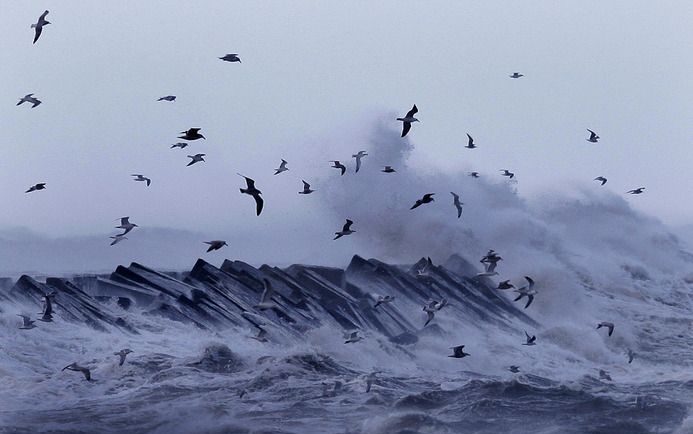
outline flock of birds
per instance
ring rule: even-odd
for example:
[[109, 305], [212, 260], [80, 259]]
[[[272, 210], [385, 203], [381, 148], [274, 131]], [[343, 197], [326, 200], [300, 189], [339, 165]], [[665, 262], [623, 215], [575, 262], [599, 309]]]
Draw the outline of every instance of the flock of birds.
[[[497, 290], [513, 290], [518, 294], [514, 301], [520, 301], [526, 297], [525, 309], [529, 308], [537, 294], [534, 280], [528, 276], [523, 276], [528, 284], [517, 288], [508, 279], [498, 283]], [[253, 179], [238, 173], [245, 180], [246, 188], [240, 188], [240, 192], [254, 198], [256, 215], [260, 215], [264, 206], [261, 190], [257, 188]], [[170, 146], [171, 149], [185, 149], [193, 141], [207, 139], [200, 132], [202, 128], [194, 127], [181, 132], [178, 138], [184, 140]], [[495, 251], [491, 250], [480, 261], [485, 267], [484, 272], [477, 274], [478, 278], [497, 276], [496, 266], [502, 259]], [[254, 307], [261, 311], [280, 308], [272, 299], [274, 292], [270, 282], [265, 278], [264, 287], [259, 303]], [[425, 327], [435, 318], [435, 314], [449, 304], [445, 298], [441, 300], [430, 300], [422, 307], [426, 315]], [[419, 110], [415, 104], [404, 116], [395, 119], [402, 123], [401, 137], [404, 138], [411, 130], [413, 123], [420, 122], [416, 117]], [[110, 237], [112, 246], [127, 239], [126, 235], [139, 226], [130, 222], [128, 217], [121, 217], [119, 227], [123, 232]], [[44, 305], [39, 322], [52, 322], [52, 300], [57, 293], [43, 295]], [[34, 31], [34, 44], [38, 41], [46, 25], [51, 24], [46, 18], [49, 12], [47, 9], [31, 27]], [[357, 232], [351, 228], [354, 221], [347, 219], [340, 231], [335, 232], [334, 241]], [[92, 381], [91, 371], [75, 362], [61, 369], [81, 372], [87, 380]], [[433, 202], [435, 193], [426, 193], [411, 206], [411, 210]], [[34, 109], [43, 102], [30, 93], [19, 99], [18, 106], [28, 102]], [[377, 311], [379, 306], [393, 303], [396, 297], [389, 295], [379, 295], [372, 309]], [[355, 343], [364, 339], [357, 330], [344, 333], [345, 344]], [[459, 194], [450, 191], [458, 219], [462, 217], [462, 204]], [[426, 279], [433, 264], [429, 257], [426, 264], [416, 271], [416, 277]], [[218, 250], [229, 244], [223, 240], [214, 240], [204, 242], [208, 245], [207, 252]], [[452, 346], [453, 353], [448, 357], [463, 358], [471, 355], [464, 351], [465, 345]], [[35, 321], [24, 315], [19, 315], [23, 321], [19, 329], [26, 330], [36, 328]], [[355, 173], [361, 169], [362, 159], [369, 155], [364, 150], [352, 155], [355, 160]], [[205, 161], [205, 153], [197, 153], [189, 156], [188, 167]], [[143, 174], [132, 174], [133, 180], [151, 186], [152, 180]], [[347, 171], [347, 167], [338, 160], [331, 160], [332, 168], [338, 169], [343, 177]], [[226, 54], [218, 59], [228, 62], [242, 62], [238, 54]], [[127, 355], [133, 351], [127, 348], [113, 354], [119, 356], [119, 365], [123, 366]], [[307, 181], [302, 180], [303, 188], [298, 194], [307, 195], [316, 192]], [[282, 158], [279, 167], [275, 169], [274, 175], [278, 175], [289, 170], [287, 161]], [[266, 330], [260, 327], [257, 335], [251, 337], [261, 342], [268, 342]], [[46, 182], [32, 185], [25, 193], [46, 190]], [[606, 327], [610, 337], [614, 330], [614, 324], [610, 322], [599, 322], [597, 329]], [[536, 345], [536, 336], [525, 332], [526, 342], [521, 345], [532, 346]], [[476, 149], [478, 146], [471, 135], [467, 133], [466, 149]], [[600, 136], [595, 132], [587, 128], [590, 135], [586, 140], [591, 143], [598, 143]], [[508, 169], [500, 169], [501, 175], [512, 180], [516, 175]], [[157, 101], [172, 102], [176, 100], [176, 95], [165, 95]], [[381, 172], [389, 174], [397, 172], [394, 167], [387, 165], [382, 168]], [[640, 187], [626, 192], [630, 194], [642, 194], [646, 188]], [[603, 186], [607, 183], [607, 178], [601, 176], [593, 178]], [[512, 79], [518, 79], [525, 76], [517, 71], [508, 76]], [[635, 353], [628, 349], [628, 363], [632, 362]], [[368, 391], [374, 378], [374, 373], [368, 376]], [[468, 175], [474, 178], [480, 178], [479, 172], [472, 171]], [[519, 372], [519, 367], [513, 365], [508, 368], [513, 373]], [[600, 371], [600, 378], [609, 377], [604, 371]]]

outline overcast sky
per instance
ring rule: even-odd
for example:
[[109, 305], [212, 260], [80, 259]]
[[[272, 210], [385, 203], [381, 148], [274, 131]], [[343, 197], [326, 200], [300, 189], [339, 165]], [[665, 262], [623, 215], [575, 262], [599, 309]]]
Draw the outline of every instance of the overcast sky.
[[[321, 206], [319, 192], [311, 197], [298, 197], [302, 179], [327, 182], [336, 178], [327, 160], [347, 160], [369, 140], [380, 119], [392, 120], [393, 135], [401, 126], [393, 119], [417, 103], [420, 121], [408, 135], [414, 149], [407, 163], [421, 171], [464, 172], [475, 169], [494, 182], [503, 182], [497, 170], [507, 168], [517, 173], [517, 190], [523, 198], [598, 186], [591, 179], [602, 174], [610, 180], [605, 187], [618, 194], [645, 185], [646, 194], [626, 198], [635, 208], [673, 224], [685, 224], [693, 217], [691, 151], [693, 132], [693, 3], [689, 1], [489, 1], [477, 2], [354, 1], [272, 2], [72, 1], [1, 1], [0, 22], [3, 32], [0, 118], [2, 122], [0, 173], [3, 203], [0, 228], [23, 227], [53, 237], [112, 233], [115, 218], [127, 215], [142, 226], [174, 228], [228, 237], [241, 232], [294, 230], [280, 224], [289, 217], [310, 220]], [[261, 218], [255, 217], [251, 198], [238, 194], [242, 183], [236, 171], [255, 178], [268, 204]], [[168, 148], [181, 130], [199, 126], [208, 140], [194, 142], [184, 150]], [[50, 24], [34, 46], [31, 25], [46, 8]], [[31, 92], [44, 102], [39, 107], [15, 106], [19, 97]], [[186, 168], [187, 154], [206, 153], [207, 162]], [[131, 173], [142, 173], [153, 179], [151, 188], [131, 181]], [[290, 171], [275, 177], [272, 173], [282, 157], [289, 161]], [[36, 182], [47, 182], [47, 190], [30, 194], [23, 192]], [[599, 144], [586, 143], [587, 127], [600, 133]], [[243, 63], [222, 62], [217, 57], [237, 52]], [[463, 148], [468, 131], [480, 147], [472, 151]], [[174, 103], [155, 101], [168, 93], [179, 97]], [[526, 75], [516, 81], [507, 76], [516, 70]]]

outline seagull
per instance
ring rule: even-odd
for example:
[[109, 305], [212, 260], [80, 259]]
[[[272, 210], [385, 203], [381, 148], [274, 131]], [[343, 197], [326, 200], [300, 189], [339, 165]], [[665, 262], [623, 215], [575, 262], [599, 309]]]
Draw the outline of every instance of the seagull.
[[433, 266], [432, 261], [428, 256], [426, 263], [421, 266], [422, 267], [415, 271], [417, 272], [417, 277], [425, 277], [429, 276], [429, 267]]
[[531, 303], [532, 303], [537, 292], [534, 288], [535, 282], [528, 276], [524, 276], [528, 282], [528, 286], [524, 286], [514, 291], [520, 294], [512, 301], [518, 301], [524, 297], [529, 298], [525, 306], [525, 309], [529, 307]]
[[242, 63], [240, 57], [239, 59], [238, 54], [227, 54], [224, 56], [218, 58], [224, 61], [231, 62], [237, 62]]
[[33, 42], [33, 44], [35, 44], [39, 38], [42, 32], [44, 26], [51, 23], [45, 19], [45, 18], [49, 12], [47, 9], [38, 19], [37, 23], [35, 24], [31, 24], [31, 26], [30, 27], [35, 29], [35, 34]]
[[514, 176], [514, 173], [506, 169], [504, 169], [500, 170], [503, 172], [502, 175], [502, 176], [506, 176], [510, 178], [511, 180]]
[[448, 356], [448, 357], [457, 358], [463, 358], [470, 355], [469, 353], [465, 353], [463, 349], [464, 349], [465, 345], [459, 345], [461, 346], [450, 347], [450, 349], [453, 349], [453, 354]]
[[536, 336], [534, 335], [530, 336], [525, 330], [526, 339], [526, 343], [525, 343], [521, 345], [532, 346], [536, 345]]
[[122, 366], [124, 363], [127, 355], [133, 352], [133, 351], [127, 348], [126, 349], [122, 349], [118, 352], [114, 353], [114, 355], [116, 355], [120, 356], [119, 362], [119, 366]]
[[520, 370], [518, 366], [512, 365], [507, 369], [511, 372], [514, 373], [518, 373]]
[[378, 296], [377, 301], [373, 307], [375, 309], [382, 304], [390, 303], [394, 301], [395, 297], [390, 295], [385, 295], [387, 296]]
[[259, 216], [263, 210], [264, 201], [261, 197], [262, 192], [255, 187], [255, 182], [254, 180], [243, 175], [239, 174], [239, 176], [245, 178], [247, 188], [245, 189], [241, 188], [240, 191], [241, 193], [250, 195], [254, 198], [256, 205], [256, 215]]
[[361, 340], [363, 340], [363, 337], [358, 336], [358, 331], [352, 331], [349, 336], [345, 341], [344, 343], [346, 344], [351, 343], [355, 343]]
[[310, 187], [310, 184], [303, 180], [302, 179], [303, 187], [303, 191], [300, 191], [299, 194], [310, 194], [314, 192], [316, 190], [312, 190]]
[[206, 252], [209, 252], [221, 249], [223, 247], [228, 245], [226, 241], [220, 240], [214, 240], [210, 241], [207, 241], [203, 243], [210, 245]]
[[410, 130], [412, 122], [419, 122], [419, 120], [413, 116], [418, 112], [418, 108], [414, 105], [411, 110], [407, 113], [405, 117], [395, 119], [403, 122], [403, 128], [402, 132], [401, 137], [405, 137]]
[[433, 195], [436, 193], [427, 193], [420, 199], [416, 200], [415, 204], [409, 209], [412, 210], [422, 205], [422, 204], [426, 204], [431, 202], [434, 201]]
[[44, 305], [42, 315], [38, 320], [45, 322], [52, 322], [52, 311], [53, 313], [51, 298], [55, 297], [58, 294], [55, 292], [51, 292], [53, 293], [46, 294], [41, 297], [44, 299]]
[[256, 305], [254, 307], [262, 311], [270, 309], [278, 308], [277, 304], [271, 300], [275, 292], [269, 280], [265, 278], [263, 281], [264, 289], [261, 295], [260, 302]]
[[275, 169], [275, 171], [274, 175], [277, 175], [281, 173], [290, 170], [286, 167], [288, 163], [286, 160], [282, 159], [281, 158], [281, 162], [279, 168]]
[[35, 322], [36, 321], [30, 320], [29, 316], [18, 314], [23, 320], [23, 321], [22, 325], [17, 328], [22, 329], [32, 329], [36, 327]]
[[114, 239], [113, 240], [110, 245], [112, 246], [124, 240], [128, 239], [127, 237], [121, 234], [117, 234], [119, 235], [108, 237], [112, 239]]
[[633, 194], [638, 195], [636, 194], [641, 194], [644, 192], [645, 188], [646, 187], [639, 187], [641, 188], [634, 189], [627, 192], [629, 194]]
[[610, 322], [602, 321], [597, 325], [597, 329], [599, 329], [603, 327], [607, 327], [608, 329], [608, 336], [611, 336], [613, 333], [614, 328], [614, 324]]
[[176, 96], [172, 95], [168, 95], [163, 97], [162, 97], [157, 100], [158, 101], [165, 101], [172, 102], [176, 100]]
[[474, 178], [479, 178], [479, 173], [475, 171], [471, 172], [470, 171], [469, 176], [470, 176]]
[[260, 342], [268, 342], [268, 339], [266, 338], [267, 334], [266, 330], [260, 327], [258, 327], [258, 331], [257, 335], [254, 336], [250, 336], [250, 338], [254, 339]]
[[182, 149], [188, 146], [190, 144], [182, 142], [179, 142], [174, 144], [170, 147], [171, 149], [176, 148], [180, 148]]
[[509, 77], [514, 79], [519, 78], [524, 76], [524, 75], [517, 72], [512, 73]]
[[627, 353], [628, 357], [628, 363], [631, 364], [635, 356], [635, 353], [629, 348]]
[[128, 233], [136, 227], [138, 227], [138, 225], [129, 222], [129, 217], [124, 217], [120, 218], [121, 223], [120, 225], [115, 228], [122, 229], [125, 231], [117, 236], [122, 236]]
[[148, 187], [151, 183], [151, 179], [140, 174], [132, 174], [131, 176], [135, 177], [134, 181], [145, 181]]
[[453, 197], [453, 204], [457, 210], [458, 218], [460, 218], [462, 213], [462, 207], [463, 203], [460, 202], [460, 198], [459, 195], [453, 192], [450, 192]]
[[353, 223], [353, 221], [349, 219], [346, 219], [346, 222], [343, 227], [341, 231], [337, 232], [335, 232], [336, 237], [332, 240], [337, 240], [337, 239], [342, 237], [343, 236], [349, 235], [355, 232], [354, 230], [351, 230], [351, 226]]
[[448, 302], [446, 298], [442, 298], [439, 302], [437, 302], [432, 306], [438, 311], [439, 311], [444, 307], [448, 305]]
[[20, 101], [15, 105], [18, 106], [26, 102], [33, 104], [31, 108], [34, 108], [41, 104], [41, 101], [34, 97], [33, 98], [33, 93], [29, 94], [28, 94], [18, 100]]
[[77, 372], [82, 372], [82, 373], [87, 381], [92, 381], [91, 374], [90, 370], [88, 368], [80, 366], [75, 362], [65, 367], [60, 371], [69, 370]]
[[497, 287], [497, 289], [504, 290], [510, 289], [516, 287], [512, 284], [511, 284], [509, 280], [505, 280], [505, 281], [500, 282]]
[[499, 274], [495, 270], [497, 266], [497, 261], [493, 262], [488, 262], [484, 264], [485, 266], [485, 271], [476, 275], [476, 277], [488, 277], [497, 275]]
[[360, 151], [356, 154], [352, 155], [353, 156], [351, 157], [356, 159], [356, 166], [355, 173], [358, 173], [359, 170], [361, 165], [361, 160], [363, 157], [369, 155], [364, 151]]
[[586, 140], [592, 143], [597, 143], [599, 138], [600, 138], [595, 132], [589, 129], [586, 130], [589, 132], [590, 132], [590, 137], [587, 139]]
[[206, 154], [199, 153], [194, 155], [190, 155], [186, 156], [192, 160], [186, 165], [186, 167], [190, 166], [199, 162], [205, 162], [204, 158], [203, 158]]
[[607, 182], [607, 178], [600, 176], [596, 178], [595, 177], [594, 181], [598, 181], [602, 183], [601, 184], [602, 186], [606, 184]]
[[438, 302], [434, 301], [430, 301], [428, 305], [424, 305], [422, 310], [427, 313], [427, 319], [424, 325], [424, 327], [428, 325], [434, 318], [435, 316], [435, 312], [438, 310], [436, 306], [437, 306]]
[[600, 369], [599, 372], [599, 378], [603, 380], [612, 381], [612, 379], [609, 374], [605, 371]]
[[35, 191], [46, 189], [46, 183], [39, 183], [35, 185], [30, 187], [25, 193], [29, 193]]
[[391, 167], [393, 166], [384, 166], [384, 167], [381, 171], [381, 172], [388, 173], [393, 173], [397, 171]]
[[182, 136], [178, 136], [178, 138], [190, 141], [199, 139], [201, 138], [206, 140], [206, 138], [201, 134], [198, 132], [202, 129], [200, 128], [191, 128], [186, 131], [181, 132]]
[[345, 166], [337, 160], [333, 160], [333, 166], [330, 167], [335, 168], [342, 170], [341, 171], [341, 175], [344, 175], [346, 171], [346, 166]]
[[478, 147], [473, 143], [473, 138], [467, 133], [468, 140], [468, 144], [464, 147], [470, 149], [474, 149]]

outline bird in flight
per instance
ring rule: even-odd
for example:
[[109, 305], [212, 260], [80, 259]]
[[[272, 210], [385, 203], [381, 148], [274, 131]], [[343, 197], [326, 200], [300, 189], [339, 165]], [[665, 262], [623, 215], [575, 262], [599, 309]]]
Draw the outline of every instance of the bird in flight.
[[28, 317], [29, 316], [18, 314], [22, 319], [23, 320], [22, 325], [17, 328], [24, 330], [32, 329], [36, 327], [35, 322]]
[[422, 205], [423, 204], [427, 204], [433, 201], [434, 201], [433, 195], [436, 193], [427, 193], [420, 199], [416, 200], [415, 204], [409, 209], [412, 210]]
[[517, 72], [513, 72], [509, 77], [514, 79], [519, 78], [524, 76], [524, 75]]
[[117, 235], [108, 237], [114, 240], [109, 244], [112, 246], [124, 240], [125, 240], [129, 239], [125, 236], [121, 234], [119, 234]]
[[378, 296], [377, 300], [373, 307], [375, 309], [382, 304], [390, 303], [394, 301], [395, 297], [391, 295], [388, 295], [384, 296]]
[[610, 322], [605, 321], [601, 321], [597, 326], [597, 329], [604, 327], [608, 328], [608, 334], [609, 338], [613, 333], [614, 329], [614, 324]]
[[90, 370], [88, 368], [80, 366], [75, 362], [63, 368], [61, 371], [68, 370], [69, 370], [82, 373], [87, 381], [92, 381], [91, 374]]
[[524, 297], [529, 298], [525, 306], [525, 309], [528, 308], [533, 301], [535, 296], [537, 292], [534, 288], [535, 283], [533, 279], [528, 276], [524, 276], [528, 283], [528, 286], [524, 286], [514, 291], [520, 294], [512, 301], [518, 301]]
[[19, 99], [19, 102], [15, 105], [18, 106], [26, 102], [33, 104], [31, 108], [34, 108], [41, 104], [41, 101], [34, 97], [33, 98], [34, 93], [30, 93]]
[[360, 169], [361, 164], [361, 160], [363, 157], [369, 155], [364, 151], [360, 151], [356, 154], [355, 154], [351, 156], [356, 159], [356, 167], [355, 171], [357, 174]]
[[163, 97], [162, 97], [157, 100], [158, 101], [165, 101], [172, 102], [176, 100], [176, 96], [172, 95], [168, 95]]
[[129, 222], [129, 217], [122, 217], [121, 219], [120, 217], [121, 224], [115, 228], [119, 229], [123, 229], [124, 231], [123, 233], [118, 236], [122, 236], [128, 233], [136, 227], [138, 227], [138, 225]]
[[207, 154], [203, 154], [199, 153], [194, 155], [189, 155], [186, 157], [191, 158], [191, 161], [185, 167], [190, 166], [199, 162], [203, 162], [205, 161], [203, 157]]
[[286, 167], [288, 163], [286, 160], [282, 159], [280, 165], [275, 171], [274, 175], [277, 175], [281, 173], [290, 170]]
[[511, 172], [506, 169], [502, 169], [501, 171], [503, 172], [502, 175], [502, 176], [506, 176], [510, 178], [508, 179], [512, 179], [515, 175], [513, 172]]
[[29, 188], [25, 193], [29, 193], [35, 191], [46, 189], [46, 183], [37, 183]]
[[607, 178], [603, 177], [604, 176], [600, 176], [596, 178], [595, 177], [594, 181], [599, 181], [603, 187], [607, 182]]
[[310, 194], [314, 192], [316, 190], [312, 190], [310, 184], [303, 180], [302, 179], [303, 187], [303, 191], [300, 191], [299, 194]]
[[390, 166], [384, 166], [384, 167], [381, 171], [381, 172], [388, 173], [393, 173], [397, 171]]
[[190, 145], [187, 143], [182, 142], [178, 142], [170, 146], [171, 149], [176, 148], [180, 148], [182, 149]]
[[178, 138], [190, 141], [199, 139], [201, 138], [206, 140], [206, 138], [201, 134], [198, 132], [202, 129], [200, 128], [191, 128], [186, 131], [181, 132], [182, 136], [178, 136]]
[[525, 330], [526, 339], [526, 343], [525, 343], [521, 345], [532, 346], [536, 344], [536, 336], [534, 335], [530, 336]]
[[345, 340], [345, 344], [351, 343], [355, 343], [359, 341], [363, 340], [363, 337], [358, 336], [358, 331], [354, 331], [349, 334], [347, 339]]
[[474, 178], [479, 178], [479, 173], [475, 171], [471, 172], [470, 171], [469, 176], [470, 176]]
[[592, 143], [598, 143], [598, 139], [600, 138], [595, 132], [589, 129], [586, 130], [589, 132], [590, 132], [590, 137], [586, 139], [588, 141]]
[[119, 357], [119, 366], [123, 365], [128, 354], [132, 353], [133, 351], [127, 348], [123, 349], [122, 348], [119, 352], [115, 352], [114, 355], [118, 355]]
[[137, 181], [141, 181], [146, 182], [146, 184], [148, 187], [151, 183], [151, 179], [140, 174], [133, 174], [131, 176], [136, 177], [132, 180]]
[[462, 207], [463, 203], [460, 202], [460, 198], [459, 195], [453, 192], [450, 192], [453, 197], [453, 204], [457, 210], [458, 218], [460, 218], [462, 213]]
[[243, 175], [238, 174], [245, 179], [247, 187], [245, 189], [241, 188], [240, 193], [247, 194], [253, 197], [256, 203], [256, 214], [258, 217], [261, 213], [264, 205], [264, 201], [261, 196], [262, 192], [255, 187], [255, 181], [252, 179]]
[[634, 189], [627, 192], [629, 194], [634, 194], [636, 195], [644, 193], [645, 187], [639, 187], [641, 188]]
[[33, 24], [31, 24], [31, 28], [35, 29], [35, 34], [33, 42], [33, 44], [35, 44], [41, 35], [44, 26], [51, 23], [45, 19], [49, 11], [45, 10], [42, 15], [38, 18], [37, 23]]
[[239, 59], [238, 54], [227, 54], [224, 56], [218, 58], [224, 61], [231, 62], [237, 62], [242, 63], [240, 57]]
[[448, 357], [455, 358], [463, 358], [470, 355], [469, 353], [465, 353], [463, 349], [464, 349], [465, 345], [462, 345], [449, 348], [453, 350], [453, 354], [448, 356]]
[[350, 229], [353, 223], [353, 221], [349, 219], [346, 219], [346, 221], [341, 231], [337, 232], [335, 232], [336, 237], [332, 240], [337, 240], [337, 239], [342, 237], [343, 236], [349, 235], [355, 232], [355, 231]]
[[203, 243], [210, 245], [206, 252], [209, 252], [221, 249], [223, 247], [228, 245], [226, 241], [220, 240], [214, 240], [210, 241], [207, 241]]
[[500, 282], [497, 287], [497, 289], [504, 290], [510, 289], [516, 287], [512, 284], [511, 284], [509, 280], [505, 280], [505, 281]]
[[337, 160], [333, 160], [332, 163], [334, 164], [330, 167], [338, 169], [341, 171], [341, 175], [344, 175], [346, 171], [346, 166], [345, 166]]
[[275, 292], [269, 279], [264, 278], [263, 280], [263, 293], [262, 291], [260, 302], [256, 305], [254, 307], [262, 311], [264, 310], [278, 308], [277, 304], [271, 300]]
[[401, 137], [405, 137], [410, 130], [412, 122], [419, 122], [419, 120], [413, 116], [418, 112], [418, 108], [414, 105], [411, 110], [407, 113], [405, 117], [395, 119], [403, 122], [403, 127]]
[[474, 141], [472, 137], [467, 133], [468, 140], [468, 144], [464, 147], [469, 149], [473, 149], [477, 148], [476, 144], [474, 144]]

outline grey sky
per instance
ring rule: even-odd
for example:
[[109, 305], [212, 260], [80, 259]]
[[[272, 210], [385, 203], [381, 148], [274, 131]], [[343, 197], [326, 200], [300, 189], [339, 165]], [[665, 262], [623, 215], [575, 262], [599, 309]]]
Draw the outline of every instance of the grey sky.
[[[303, 219], [330, 233], [341, 226], [341, 218], [320, 219], [322, 183], [335, 179], [327, 160], [346, 159], [365, 146], [379, 120], [402, 115], [416, 102], [421, 112], [409, 138], [415, 147], [408, 163], [423, 173], [480, 171], [493, 183], [502, 183], [498, 170], [506, 167], [517, 173], [519, 196], [530, 198], [557, 192], [570, 196], [583, 188], [596, 188], [591, 179], [601, 174], [610, 179], [606, 187], [619, 195], [634, 187], [647, 186], [646, 195], [625, 198], [636, 208], [678, 225], [691, 220], [693, 205], [688, 199], [693, 181], [690, 170], [692, 129], [693, 6], [687, 1], [377, 2], [185, 2], [1, 1], [3, 38], [0, 118], [3, 124], [0, 172], [4, 203], [0, 227], [25, 227], [51, 237], [110, 233], [117, 217], [128, 215], [142, 226], [175, 228], [227, 237], [245, 233], [296, 231]], [[243, 182], [236, 171], [255, 178], [267, 202], [266, 211], [256, 219], [251, 198], [237, 193]], [[198, 125], [207, 138], [182, 150], [169, 148], [179, 131]], [[50, 24], [34, 47], [30, 26], [46, 8]], [[19, 97], [32, 91], [44, 103], [36, 109], [14, 105]], [[318, 192], [310, 197], [298, 197], [301, 179], [314, 180]], [[207, 153], [207, 162], [186, 168], [187, 154]], [[130, 173], [143, 173], [153, 179], [151, 188], [131, 181]], [[243, 63], [228, 64], [216, 58], [227, 53], [239, 53]], [[276, 177], [272, 175], [281, 158], [288, 159], [290, 171]], [[25, 196], [24, 189], [45, 180], [49, 189]], [[481, 148], [471, 151], [462, 149], [468, 131]], [[599, 144], [588, 144], [586, 127], [596, 130], [602, 138]], [[158, 96], [178, 95], [176, 103], [156, 102]], [[515, 70], [527, 75], [517, 81], [507, 78]]]

